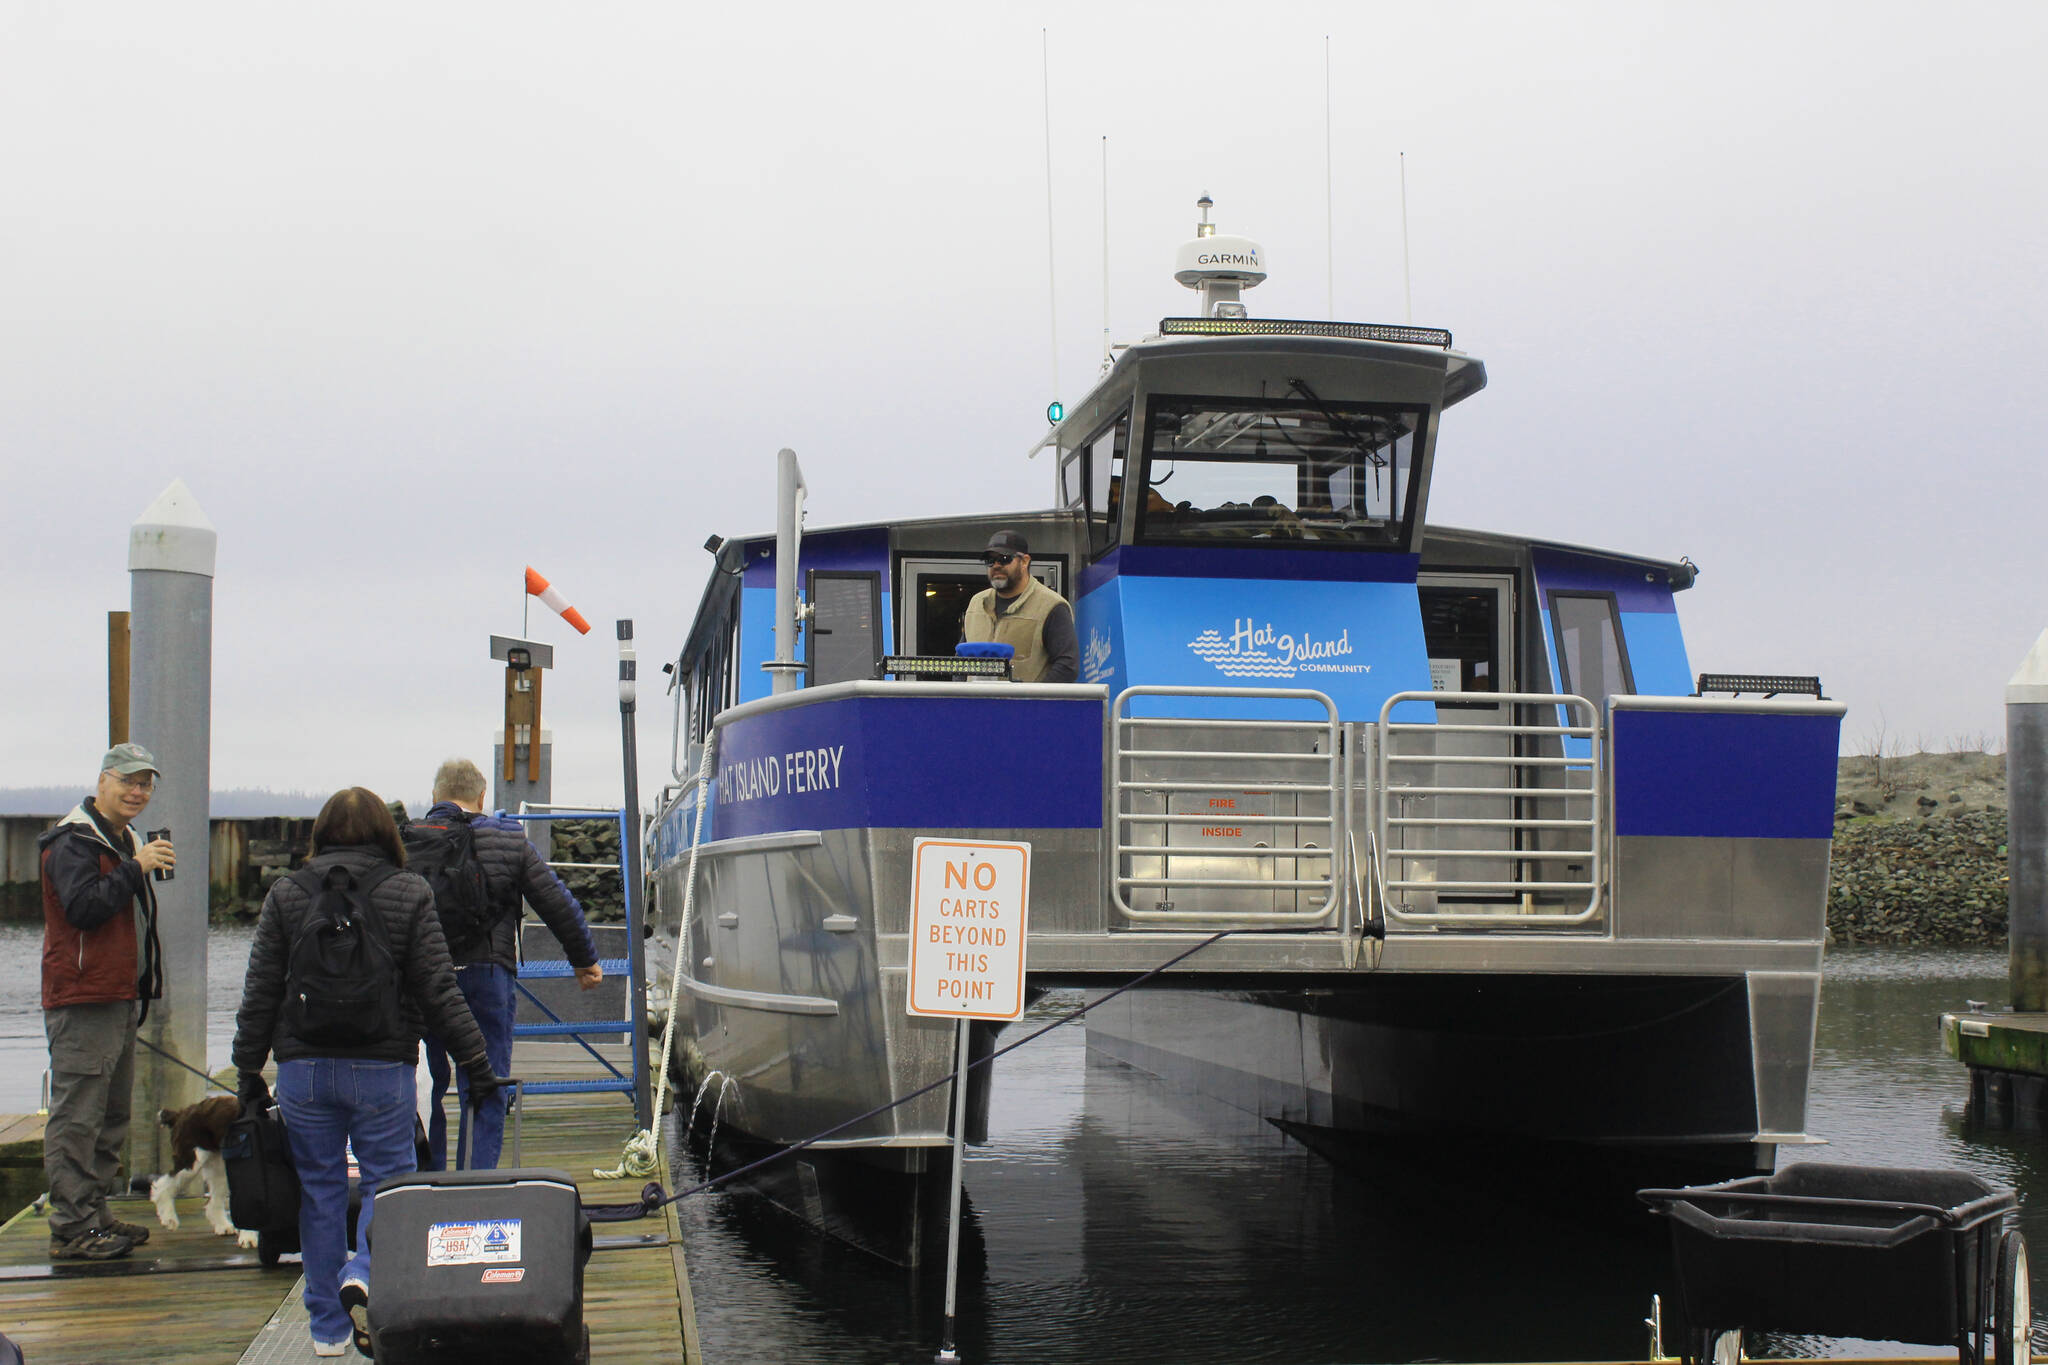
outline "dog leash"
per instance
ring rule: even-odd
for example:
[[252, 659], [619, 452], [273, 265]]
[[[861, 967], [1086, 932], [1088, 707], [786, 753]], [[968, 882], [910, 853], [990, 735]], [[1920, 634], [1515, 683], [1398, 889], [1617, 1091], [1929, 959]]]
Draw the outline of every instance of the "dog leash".
[[141, 1046], [202, 1079], [209, 1087], [231, 1095], [237, 1093], [233, 1088], [223, 1085], [212, 1077], [192, 1066], [181, 1059], [158, 1047], [137, 1035], [136, 1042]]

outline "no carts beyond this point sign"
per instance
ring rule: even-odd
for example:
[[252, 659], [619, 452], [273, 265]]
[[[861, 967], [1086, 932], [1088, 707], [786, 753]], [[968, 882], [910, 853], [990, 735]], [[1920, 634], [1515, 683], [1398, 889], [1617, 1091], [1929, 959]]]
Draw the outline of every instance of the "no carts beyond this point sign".
[[1014, 1021], [1023, 1014], [1030, 847], [1029, 843], [985, 843], [933, 838], [914, 839], [908, 1008], [910, 1014]]

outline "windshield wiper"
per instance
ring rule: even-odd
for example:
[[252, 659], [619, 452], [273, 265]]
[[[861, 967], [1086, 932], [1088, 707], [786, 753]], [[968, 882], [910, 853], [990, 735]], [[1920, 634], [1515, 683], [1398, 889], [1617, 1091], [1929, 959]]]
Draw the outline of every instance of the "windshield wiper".
[[1352, 441], [1358, 451], [1377, 471], [1386, 467], [1387, 460], [1374, 449], [1365, 437], [1343, 416], [1331, 408], [1300, 377], [1289, 380], [1290, 389], [1308, 400], [1328, 423]]

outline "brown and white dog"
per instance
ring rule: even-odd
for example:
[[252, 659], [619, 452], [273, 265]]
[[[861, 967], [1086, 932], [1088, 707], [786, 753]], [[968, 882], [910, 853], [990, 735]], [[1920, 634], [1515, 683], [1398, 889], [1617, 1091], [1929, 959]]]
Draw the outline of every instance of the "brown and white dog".
[[234, 1228], [228, 1212], [228, 1185], [225, 1165], [219, 1153], [229, 1125], [240, 1115], [240, 1104], [236, 1097], [223, 1095], [205, 1099], [179, 1110], [160, 1110], [159, 1123], [170, 1130], [175, 1154], [171, 1173], [155, 1178], [149, 1192], [163, 1228], [174, 1230], [181, 1226], [174, 1200], [188, 1189], [193, 1178], [203, 1178], [207, 1196], [205, 1212], [211, 1230], [218, 1236], [235, 1235], [241, 1249], [257, 1246], [257, 1233]]

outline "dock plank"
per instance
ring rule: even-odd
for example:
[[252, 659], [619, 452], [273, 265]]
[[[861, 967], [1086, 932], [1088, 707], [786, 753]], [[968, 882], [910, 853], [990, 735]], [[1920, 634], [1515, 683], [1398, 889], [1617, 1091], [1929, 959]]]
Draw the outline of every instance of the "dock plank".
[[[154, 1227], [152, 1240], [126, 1261], [100, 1266], [49, 1265], [47, 1221], [29, 1208], [0, 1228], [0, 1326], [39, 1365], [78, 1365], [145, 1360], [173, 1365], [234, 1365], [282, 1307], [300, 1279], [295, 1258], [265, 1272], [253, 1256], [207, 1230], [200, 1198], [178, 1202], [182, 1226], [176, 1233], [155, 1226], [154, 1209], [143, 1198], [118, 1201], [117, 1216]], [[598, 1360], [700, 1362], [678, 1223], [669, 1208], [662, 1217], [596, 1227], [599, 1237], [648, 1236], [646, 1245], [596, 1251], [585, 1273], [585, 1310]], [[538, 1096], [527, 1102], [523, 1123], [523, 1163], [562, 1171], [575, 1179], [587, 1204], [622, 1203], [636, 1198], [644, 1179], [598, 1180], [595, 1169], [617, 1167], [624, 1142], [637, 1131], [631, 1105], [624, 1095]], [[531, 1080], [590, 1076], [593, 1069], [558, 1050], [516, 1060], [515, 1073]], [[509, 1123], [505, 1159], [511, 1160]]]

